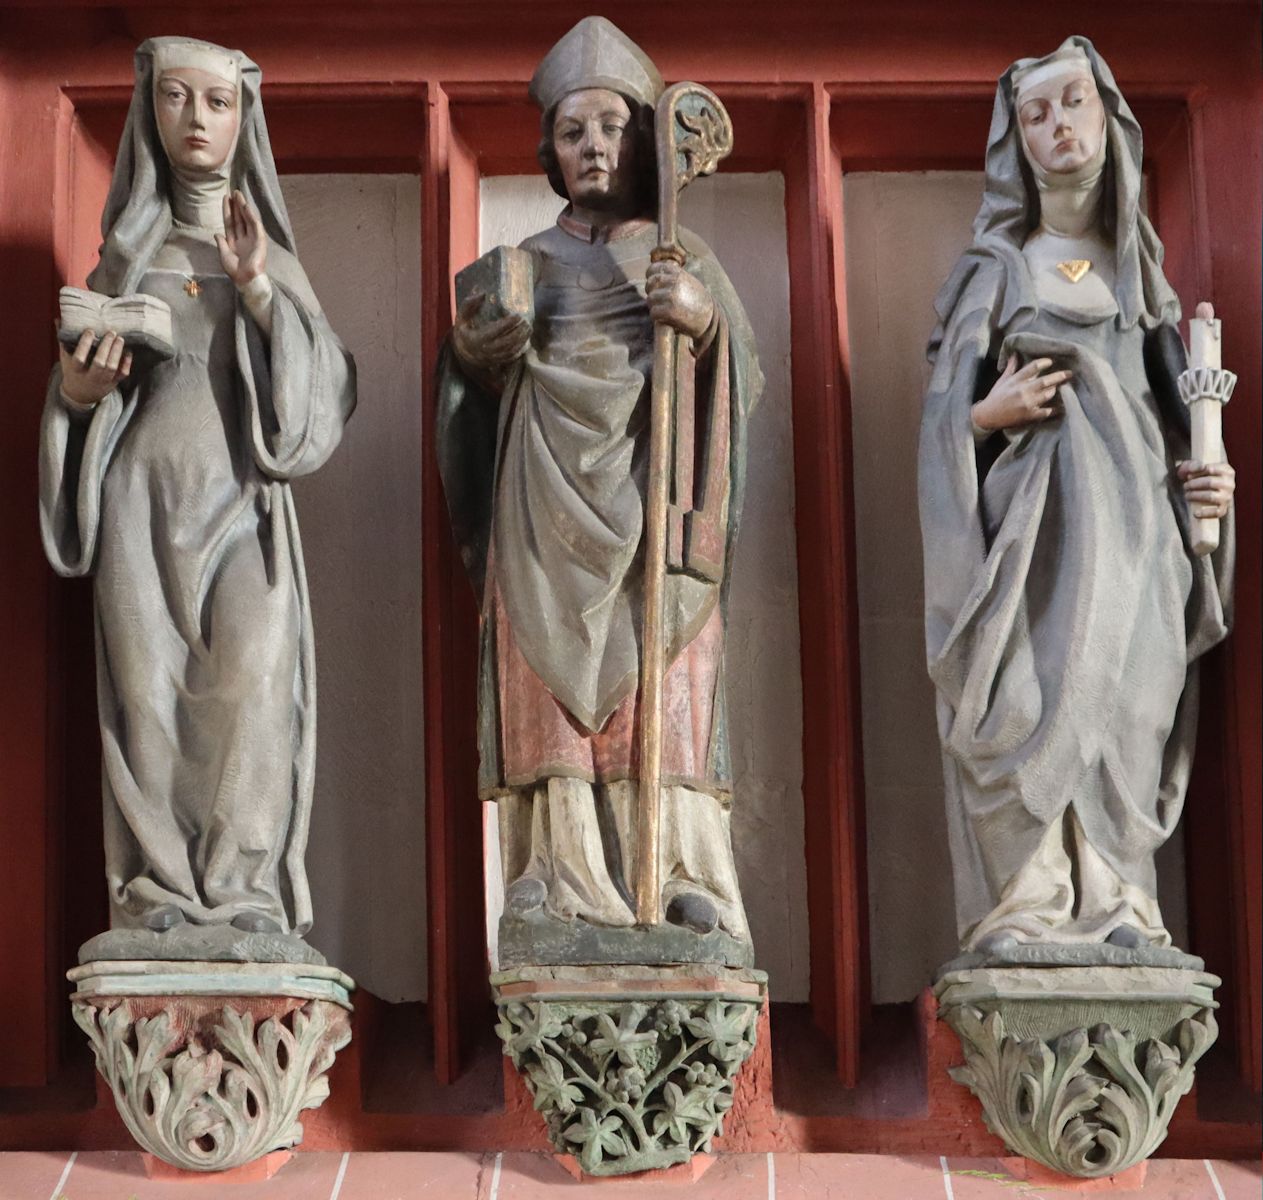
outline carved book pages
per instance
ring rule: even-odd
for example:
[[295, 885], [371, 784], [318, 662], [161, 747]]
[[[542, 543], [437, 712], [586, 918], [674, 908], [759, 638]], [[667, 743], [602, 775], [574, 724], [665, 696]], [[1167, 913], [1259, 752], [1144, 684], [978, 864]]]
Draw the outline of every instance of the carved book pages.
[[58, 334], [59, 341], [69, 349], [74, 348], [85, 331], [91, 331], [97, 339], [112, 331], [121, 335], [128, 350], [143, 351], [163, 359], [172, 357], [175, 352], [170, 308], [166, 302], [152, 295], [134, 294], [112, 298], [93, 291], [68, 286], [61, 288], [59, 295], [61, 324]]

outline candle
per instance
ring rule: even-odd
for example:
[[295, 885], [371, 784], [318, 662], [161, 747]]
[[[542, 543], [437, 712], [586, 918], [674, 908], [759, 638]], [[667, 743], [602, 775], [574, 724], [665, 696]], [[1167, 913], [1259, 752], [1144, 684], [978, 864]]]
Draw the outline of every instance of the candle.
[[[1209, 302], [1201, 302], [1189, 324], [1189, 370], [1180, 379], [1181, 395], [1189, 406], [1191, 455], [1193, 460], [1206, 465], [1224, 461], [1221, 418], [1222, 407], [1231, 391], [1235, 378], [1221, 370], [1221, 324]], [[1193, 552], [1201, 557], [1219, 547], [1220, 526], [1218, 518], [1201, 518], [1190, 515], [1190, 532]]]
[[1221, 365], [1221, 322], [1218, 318], [1206, 319], [1195, 317], [1190, 319], [1190, 358], [1189, 365], [1191, 369], [1208, 368], [1219, 369]]

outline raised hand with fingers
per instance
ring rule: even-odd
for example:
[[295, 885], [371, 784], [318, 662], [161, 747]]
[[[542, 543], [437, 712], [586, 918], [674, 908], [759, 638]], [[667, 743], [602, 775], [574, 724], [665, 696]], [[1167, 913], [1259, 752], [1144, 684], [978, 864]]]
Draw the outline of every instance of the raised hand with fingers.
[[133, 358], [132, 352], [126, 350], [123, 336], [111, 331], [102, 336], [93, 354], [94, 335], [91, 330], [85, 330], [72, 353], [63, 346], [59, 346], [62, 379], [60, 385], [63, 396], [72, 403], [81, 407], [95, 407], [130, 374]]
[[259, 216], [240, 190], [234, 190], [230, 196], [225, 196], [223, 202], [224, 233], [215, 235], [223, 269], [239, 290], [244, 288], [254, 280], [266, 273], [268, 238]]
[[1010, 356], [1003, 372], [986, 397], [972, 406], [972, 418], [975, 425], [982, 430], [993, 431], [1022, 428], [1062, 414], [1062, 407], [1057, 398], [1057, 389], [1073, 376], [1070, 370], [1050, 371], [1054, 360], [1046, 358], [1035, 359], [1019, 368], [1017, 356]]
[[530, 342], [532, 331], [531, 323], [521, 315], [512, 313], [483, 324], [476, 324], [477, 316], [485, 301], [483, 293], [474, 293], [458, 309], [452, 332], [452, 343], [458, 357], [469, 366], [482, 371], [496, 371], [513, 362], [524, 353]]

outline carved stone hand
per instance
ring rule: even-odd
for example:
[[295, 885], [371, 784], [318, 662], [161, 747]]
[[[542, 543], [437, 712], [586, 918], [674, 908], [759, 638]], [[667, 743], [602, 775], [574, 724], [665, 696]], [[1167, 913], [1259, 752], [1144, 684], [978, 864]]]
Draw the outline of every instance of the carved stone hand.
[[523, 354], [531, 340], [532, 328], [530, 322], [520, 315], [510, 314], [485, 324], [475, 324], [474, 320], [485, 300], [484, 294], [475, 293], [458, 310], [452, 333], [452, 344], [457, 355], [466, 365], [483, 372], [494, 372], [510, 364]]
[[223, 203], [224, 233], [215, 237], [224, 271], [240, 290], [257, 278], [265, 274], [268, 244], [267, 234], [257, 214], [241, 192], [237, 190], [225, 197]]
[[655, 322], [668, 324], [680, 332], [699, 339], [709, 326], [715, 311], [715, 301], [703, 283], [674, 262], [666, 261], [650, 265], [646, 275], [646, 288], [650, 314]]
[[72, 353], [60, 346], [59, 351], [62, 374], [61, 389], [62, 395], [73, 404], [85, 408], [95, 406], [130, 374], [133, 357], [132, 352], [126, 351], [123, 336], [110, 331], [101, 338], [93, 355], [92, 350], [94, 336], [91, 330], [85, 330]]
[[1061, 414], [1061, 407], [1056, 398], [1057, 387], [1071, 378], [1072, 372], [1065, 370], [1045, 374], [1052, 365], [1052, 359], [1042, 358], [1033, 360], [1019, 369], [1016, 356], [1010, 356], [1005, 369], [987, 396], [973, 405], [972, 418], [976, 427], [987, 432], [1021, 427], [1040, 422]]

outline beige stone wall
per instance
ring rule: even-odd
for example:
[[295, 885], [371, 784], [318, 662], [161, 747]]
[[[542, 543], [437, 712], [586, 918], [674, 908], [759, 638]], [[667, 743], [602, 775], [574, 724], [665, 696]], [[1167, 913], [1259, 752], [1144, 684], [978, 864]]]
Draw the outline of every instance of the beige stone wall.
[[390, 1001], [426, 998], [424, 751], [421, 598], [421, 447], [425, 436], [421, 403], [420, 192], [416, 175], [285, 176], [282, 182], [303, 264], [334, 328], [354, 354], [358, 370], [358, 407], [336, 454], [320, 472], [295, 484], [316, 634], [318, 689], [317, 776], [308, 865], [315, 913], [311, 942], [367, 989]]

